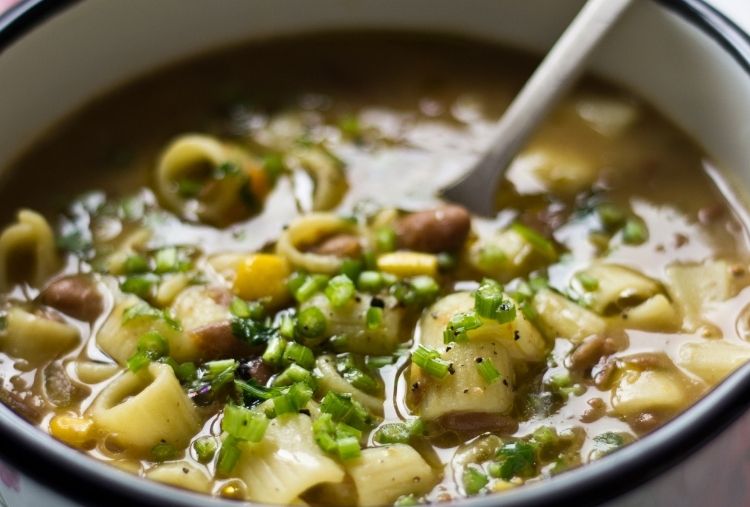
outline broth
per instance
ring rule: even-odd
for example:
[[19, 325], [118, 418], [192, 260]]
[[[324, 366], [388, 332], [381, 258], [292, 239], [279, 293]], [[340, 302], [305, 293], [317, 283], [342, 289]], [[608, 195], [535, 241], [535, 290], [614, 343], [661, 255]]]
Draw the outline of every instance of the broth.
[[[9, 226], [0, 238], [0, 267], [4, 289], [0, 363], [3, 401], [42, 430], [100, 460], [142, 476], [214, 495], [270, 503], [405, 505], [499, 492], [544, 479], [602, 457], [668, 422], [748, 358], [747, 227], [715, 182], [720, 177], [700, 147], [643, 101], [608, 83], [588, 77], [564, 100], [513, 163], [499, 189], [497, 218], [473, 217], [440, 201], [436, 193], [476, 159], [491, 138], [492, 126], [535, 66], [532, 57], [480, 42], [451, 37], [382, 32], [323, 34], [253, 43], [202, 56], [138, 79], [97, 99], [44, 135], [5, 172], [0, 215]], [[54, 227], [55, 248], [43, 217], [14, 214], [26, 206], [38, 210]]]

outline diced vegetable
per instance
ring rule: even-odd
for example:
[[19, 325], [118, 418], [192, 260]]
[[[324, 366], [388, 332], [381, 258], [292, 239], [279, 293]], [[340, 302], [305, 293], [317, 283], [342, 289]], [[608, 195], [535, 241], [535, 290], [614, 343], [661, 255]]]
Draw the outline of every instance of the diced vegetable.
[[379, 256], [377, 260], [377, 266], [379, 270], [388, 273], [401, 277], [408, 277], [424, 275], [432, 277], [436, 276], [437, 272], [437, 256], [430, 254], [406, 251], [399, 251]]
[[270, 307], [279, 307], [289, 300], [289, 292], [285, 283], [291, 272], [289, 265], [285, 258], [272, 254], [257, 253], [249, 255], [242, 260], [237, 267], [237, 271], [233, 289], [237, 295], [246, 300], [267, 300]]

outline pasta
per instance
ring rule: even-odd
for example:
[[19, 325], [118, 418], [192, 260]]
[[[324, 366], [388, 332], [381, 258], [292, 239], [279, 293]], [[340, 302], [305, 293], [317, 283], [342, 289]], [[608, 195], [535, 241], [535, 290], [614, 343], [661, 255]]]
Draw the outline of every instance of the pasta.
[[146, 453], [161, 443], [169, 444], [178, 449], [183, 449], [199, 428], [199, 419], [192, 402], [187, 398], [169, 366], [165, 365], [151, 365], [145, 370], [136, 374], [129, 372], [124, 373], [107, 386], [95, 400], [90, 411], [97, 429], [111, 435], [119, 445]]
[[[165, 150], [160, 158], [156, 174], [156, 186], [167, 208], [177, 212], [190, 219], [198, 218], [216, 225], [224, 225], [247, 215], [256, 204], [255, 199], [263, 199], [267, 190], [265, 182], [259, 182], [256, 174], [261, 174], [260, 163], [239, 147], [223, 143], [209, 136], [194, 134], [183, 136], [173, 141]], [[213, 180], [206, 184], [202, 185], [205, 180]]]
[[30, 313], [18, 307], [8, 310], [5, 328], [0, 335], [0, 347], [6, 353], [12, 356], [24, 359], [32, 363], [38, 363], [55, 357], [73, 348], [80, 341], [80, 335], [78, 329], [66, 323]]
[[211, 483], [207, 473], [189, 462], [184, 461], [161, 464], [145, 472], [147, 478], [167, 484], [184, 488], [194, 491], [204, 493], [208, 493], [211, 488]]
[[332, 254], [318, 254], [313, 252], [305, 251], [305, 247], [311, 246], [321, 239], [337, 233], [354, 231], [354, 224], [332, 214], [320, 213], [311, 213], [293, 220], [279, 238], [276, 249], [277, 253], [287, 258], [291, 264], [311, 272], [328, 273], [334, 273], [340, 270], [343, 259]]
[[56, 251], [53, 232], [46, 220], [38, 213], [28, 210], [21, 210], [18, 214], [16, 224], [5, 229], [0, 236], [0, 290], [7, 291], [14, 282], [25, 281], [32, 285], [37, 287], [41, 285], [60, 268], [60, 260]]
[[312, 423], [309, 417], [304, 415], [288, 415], [278, 417], [271, 422], [265, 440], [258, 444], [245, 444], [242, 449], [242, 455], [236, 469], [237, 476], [243, 478], [248, 487], [248, 499], [252, 501], [277, 504], [289, 504], [310, 488], [321, 483], [340, 482], [344, 477], [344, 472], [339, 465], [324, 455], [313, 441]]
[[362, 456], [348, 465], [347, 470], [355, 484], [359, 500], [359, 505], [368, 506], [374, 506], [391, 504], [401, 496], [413, 494], [418, 496], [429, 490], [436, 483], [436, 477], [432, 469], [414, 449], [406, 445], [398, 444], [397, 445], [368, 449], [362, 452]]
[[372, 303], [373, 296], [366, 294], [359, 294], [347, 305], [340, 308], [333, 307], [324, 295], [317, 295], [303, 305], [302, 309], [312, 307], [318, 308], [325, 314], [327, 325], [325, 334], [329, 336], [336, 336], [343, 337], [339, 347], [346, 351], [365, 354], [389, 354], [398, 346], [401, 336], [401, 324], [403, 313], [395, 299], [387, 298], [383, 299], [383, 317], [381, 322], [375, 329], [369, 329], [366, 324], [367, 313]]

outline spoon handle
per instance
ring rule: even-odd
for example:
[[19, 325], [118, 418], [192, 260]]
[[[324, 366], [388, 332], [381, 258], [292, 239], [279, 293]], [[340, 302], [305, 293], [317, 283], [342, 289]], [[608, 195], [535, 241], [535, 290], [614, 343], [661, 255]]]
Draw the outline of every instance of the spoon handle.
[[589, 55], [626, 9], [634, 0], [588, 0], [584, 6], [528, 80], [496, 125], [493, 141], [489, 149], [465, 178], [444, 191], [443, 195], [449, 199], [465, 204], [473, 211], [490, 217], [495, 209], [495, 190], [508, 165], [548, 113], [572, 86], [585, 68]]

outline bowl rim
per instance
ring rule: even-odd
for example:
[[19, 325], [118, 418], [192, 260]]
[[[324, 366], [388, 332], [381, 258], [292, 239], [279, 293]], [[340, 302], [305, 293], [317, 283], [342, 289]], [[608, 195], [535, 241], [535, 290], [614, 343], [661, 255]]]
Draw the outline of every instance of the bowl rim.
[[[731, 375], [694, 405], [664, 426], [610, 456], [559, 476], [506, 493], [460, 500], [454, 502], [469, 507], [490, 507], [501, 503], [506, 507], [531, 507], [549, 505], [551, 501], [560, 504], [594, 505], [617, 497], [652, 479], [702, 448], [744, 413], [750, 404], [750, 364], [746, 364]], [[131, 506], [136, 499], [141, 506], [227, 507], [238, 503], [181, 490], [141, 478], [99, 463], [53, 439], [24, 420], [0, 402], [0, 433], [4, 436], [0, 451], [0, 457], [23, 474], [70, 500], [85, 505]], [[732, 21], [704, 0], [653, 0], [698, 28], [721, 46], [750, 77], [750, 36]], [[23, 0], [0, 15], [0, 54], [14, 42], [49, 18], [78, 3], [81, 0]]]

